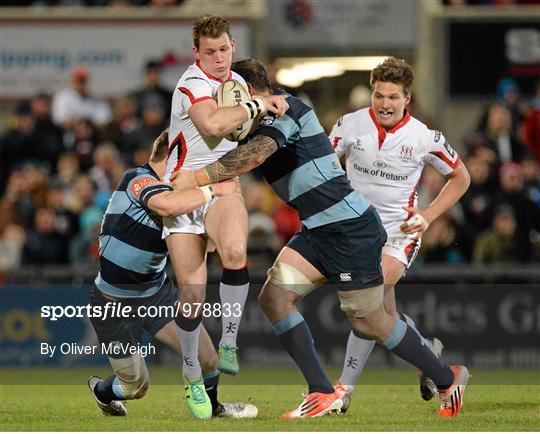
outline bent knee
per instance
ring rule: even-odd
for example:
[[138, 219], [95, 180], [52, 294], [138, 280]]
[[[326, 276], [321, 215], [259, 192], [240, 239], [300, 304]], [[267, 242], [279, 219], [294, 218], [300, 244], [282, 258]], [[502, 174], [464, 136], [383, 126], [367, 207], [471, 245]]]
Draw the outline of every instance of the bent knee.
[[378, 286], [367, 288], [347, 294], [342, 292], [338, 294], [340, 301], [340, 308], [351, 318], [363, 318], [377, 311], [382, 310], [384, 294], [383, 284]]
[[201, 286], [196, 288], [190, 287], [188, 288], [186, 284], [186, 286], [180, 286], [187, 289], [182, 289], [180, 299], [182, 303], [190, 303], [188, 304], [197, 303], [202, 303], [205, 301], [206, 291], [204, 285], [199, 285]]
[[235, 268], [243, 266], [246, 262], [247, 258], [247, 254], [246, 245], [244, 242], [235, 242], [231, 243], [221, 250], [221, 258], [224, 268]]

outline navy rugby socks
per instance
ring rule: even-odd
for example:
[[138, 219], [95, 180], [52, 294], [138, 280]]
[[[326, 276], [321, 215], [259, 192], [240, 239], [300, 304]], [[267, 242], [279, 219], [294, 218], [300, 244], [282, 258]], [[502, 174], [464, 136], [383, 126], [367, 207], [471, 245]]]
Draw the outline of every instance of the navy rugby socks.
[[309, 387], [309, 393], [317, 392], [326, 393], [333, 393], [334, 389], [325, 373], [318, 355], [315, 349], [314, 342], [308, 326], [303, 317], [298, 311], [285, 317], [273, 324], [273, 330], [280, 340], [282, 344], [299, 368], [304, 376]]
[[434, 355], [432, 351], [423, 343], [419, 334], [415, 330], [400, 319], [396, 319], [393, 330], [387, 338], [382, 344], [397, 356], [410, 363], [424, 372], [435, 384], [441, 390], [450, 387], [453, 382], [453, 374], [448, 365]]
[[108, 404], [114, 400], [121, 400], [126, 399], [122, 396], [117, 396], [113, 389], [113, 383], [117, 376], [115, 375], [111, 375], [98, 383], [97, 384], [94, 389], [94, 392], [99, 401], [104, 404]]

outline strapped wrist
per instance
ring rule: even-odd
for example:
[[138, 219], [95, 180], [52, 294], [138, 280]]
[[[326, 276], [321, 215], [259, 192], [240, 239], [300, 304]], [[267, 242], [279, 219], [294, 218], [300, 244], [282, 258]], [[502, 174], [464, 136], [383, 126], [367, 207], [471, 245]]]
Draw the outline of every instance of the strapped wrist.
[[267, 110], [266, 105], [263, 99], [259, 97], [255, 97], [251, 100], [240, 104], [246, 111], [249, 119], [253, 119], [260, 114], [266, 114]]

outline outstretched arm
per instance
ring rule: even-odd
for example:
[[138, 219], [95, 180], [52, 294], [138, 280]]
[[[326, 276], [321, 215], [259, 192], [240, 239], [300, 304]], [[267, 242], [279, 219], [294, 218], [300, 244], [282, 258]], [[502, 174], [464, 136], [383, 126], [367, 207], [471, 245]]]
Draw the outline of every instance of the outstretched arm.
[[215, 162], [205, 167], [192, 172], [179, 172], [172, 182], [173, 186], [178, 189], [192, 188], [194, 186], [201, 186], [226, 180], [248, 172], [261, 164], [279, 148], [275, 140], [266, 136], [256, 136], [253, 140], [230, 151]]
[[163, 217], [176, 216], [190, 212], [208, 202], [215, 196], [219, 197], [229, 194], [240, 193], [240, 185], [238, 180], [231, 180], [220, 183], [215, 183], [210, 187], [199, 188], [180, 191], [176, 190], [162, 192], [154, 195], [147, 200], [146, 206], [159, 215]]
[[195, 171], [195, 179], [199, 185], [204, 185], [211, 183], [219, 182], [239, 175], [248, 172], [261, 164], [279, 148], [274, 139], [266, 136], [256, 136], [253, 140], [244, 145], [238, 147], [224, 155], [222, 158], [204, 168]]

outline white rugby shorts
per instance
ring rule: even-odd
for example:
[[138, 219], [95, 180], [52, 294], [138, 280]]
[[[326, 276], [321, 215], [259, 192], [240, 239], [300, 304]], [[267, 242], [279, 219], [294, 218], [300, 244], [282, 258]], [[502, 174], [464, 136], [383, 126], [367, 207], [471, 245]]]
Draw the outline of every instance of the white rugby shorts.
[[175, 233], [206, 234], [206, 230], [204, 221], [207, 213], [211, 207], [220, 197], [214, 197], [211, 201], [203, 205], [189, 213], [173, 217], [162, 217], [163, 224], [162, 239], [167, 238], [170, 234]]
[[421, 238], [417, 239], [411, 235], [403, 234], [392, 234], [394, 235], [389, 235], [386, 243], [382, 249], [382, 254], [388, 255], [396, 259], [405, 265], [407, 270], [410, 267], [417, 255], [421, 244]]

